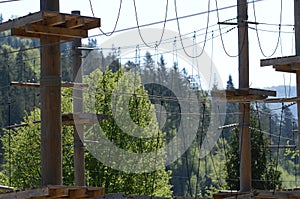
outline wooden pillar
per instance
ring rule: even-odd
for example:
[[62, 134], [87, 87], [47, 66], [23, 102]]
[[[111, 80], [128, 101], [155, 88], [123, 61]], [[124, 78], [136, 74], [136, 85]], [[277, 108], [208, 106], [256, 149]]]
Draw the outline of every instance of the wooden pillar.
[[[294, 0], [294, 14], [295, 32], [295, 37], [296, 51], [296, 55], [300, 55], [300, 18], [300, 0]], [[300, 149], [300, 134], [299, 128], [300, 122], [300, 101], [297, 101], [298, 119], [298, 149]], [[300, 71], [298, 70], [296, 70], [296, 78], [297, 92], [297, 96], [300, 96]], [[298, 176], [300, 172], [300, 160], [299, 162], [299, 169]], [[300, 150], [299, 151], [299, 156], [300, 154]]]
[[[41, 84], [40, 88], [41, 98], [41, 161], [42, 185], [62, 185], [62, 139], [61, 126], [62, 122], [61, 115], [61, 82], [60, 59], [60, 38], [55, 36], [41, 36], [40, 40], [41, 46]], [[40, 0], [41, 11], [55, 11], [59, 12], [59, 0]]]
[[[84, 145], [82, 141], [84, 137], [84, 126], [82, 125], [77, 124], [74, 128], [74, 173], [75, 185], [78, 186], [84, 186], [85, 184], [85, 168], [84, 149]], [[82, 83], [82, 70], [81, 66], [82, 62], [82, 55], [81, 50], [78, 49], [78, 47], [81, 47], [82, 43], [81, 44], [81, 39], [78, 38], [73, 40], [73, 47], [72, 45], [73, 51], [73, 81], [77, 83]], [[73, 112], [76, 113], [83, 113], [83, 95], [82, 88], [74, 88], [73, 91]], [[80, 15], [80, 11], [72, 11], [72, 14]]]
[[[240, 103], [239, 106], [240, 114], [239, 118], [240, 126], [240, 151], [241, 155], [240, 166], [240, 192], [247, 192], [251, 191], [251, 153], [250, 130], [249, 126], [250, 124], [250, 103], [243, 104], [245, 103]], [[239, 60], [239, 88], [249, 88], [249, 56], [248, 35], [248, 26], [247, 19], [248, 21], [247, 6], [247, 0], [237, 0], [238, 18], [238, 38]]]

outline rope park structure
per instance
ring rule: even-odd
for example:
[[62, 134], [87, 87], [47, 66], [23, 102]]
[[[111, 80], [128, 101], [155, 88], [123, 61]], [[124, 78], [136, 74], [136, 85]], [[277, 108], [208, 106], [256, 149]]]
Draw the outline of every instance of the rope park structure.
[[[11, 82], [11, 86], [16, 86], [36, 88], [40, 88], [41, 102], [41, 120], [34, 121], [34, 123], [41, 123], [41, 132], [42, 136], [41, 151], [42, 175], [42, 185], [47, 187], [16, 192], [10, 192], [0, 195], [0, 198], [38, 198], [42, 197], [49, 198], [87, 198], [104, 197], [104, 192], [103, 188], [85, 187], [84, 176], [84, 144], [80, 138], [80, 133], [74, 133], [74, 153], [76, 157], [74, 158], [75, 170], [75, 187], [62, 186], [62, 164], [61, 137], [62, 125], [70, 125], [74, 126], [74, 120], [82, 121], [79, 126], [75, 125], [74, 131], [80, 132], [84, 125], [107, 119], [105, 114], [94, 117], [89, 114], [82, 114], [83, 109], [82, 104], [83, 95], [82, 90], [86, 89], [89, 85], [82, 83], [82, 79], [76, 82], [66, 83], [62, 83], [60, 77], [60, 55], [59, 45], [61, 41], [69, 41], [74, 39], [74, 50], [73, 59], [77, 66], [73, 66], [76, 75], [80, 69], [81, 61], [80, 38], [87, 37], [87, 30], [100, 27], [100, 19], [93, 17], [83, 17], [77, 12], [70, 14], [63, 14], [59, 13], [59, 0], [53, 1], [41, 1], [41, 12], [33, 14], [11, 21], [0, 24], [0, 31], [11, 30], [11, 36], [32, 37], [41, 39], [41, 76], [40, 83]], [[240, 103], [240, 113], [239, 123], [220, 127], [220, 129], [226, 128], [239, 127], [241, 134], [241, 186], [240, 194], [244, 194], [248, 197], [251, 190], [251, 168], [250, 139], [250, 103], [254, 102], [275, 103], [294, 102], [298, 103], [299, 97], [287, 98], [268, 98], [268, 96], [275, 96], [277, 92], [266, 90], [249, 88], [248, 28], [247, 9], [247, 1], [240, 0], [237, 7], [239, 15], [237, 23], [230, 23], [238, 26], [239, 36], [239, 89], [212, 92], [211, 94], [216, 97], [225, 97], [227, 102]], [[299, 56], [292, 56], [293, 57], [276, 58], [261, 60], [261, 66], [265, 66], [272, 65], [278, 71], [296, 73], [298, 86], [298, 70]], [[73, 114], [62, 115], [61, 110], [61, 87], [70, 87], [74, 89], [73, 97], [75, 96], [73, 103], [77, 104]], [[299, 197], [299, 192], [278, 191], [278, 197]], [[298, 48], [297, 41], [299, 41], [297, 34], [299, 28], [298, 19], [295, 13], [295, 25], [297, 53], [298, 54]], [[8, 130], [25, 127], [29, 124], [11, 125], [9, 121]], [[177, 47], [173, 37], [172, 40], [174, 47], [173, 54], [177, 63], [179, 61], [176, 55]], [[294, 145], [282, 146], [279, 142], [277, 146], [273, 145], [269, 147], [284, 148], [291, 148], [296, 149]], [[262, 192], [254, 197], [268, 198], [271, 193]], [[197, 115], [204, 120], [205, 112], [205, 103], [202, 103], [203, 107], [202, 112]], [[157, 58], [157, 52], [158, 44], [165, 41], [154, 42], [154, 44]], [[295, 0], [295, 11], [298, 11], [300, 4]], [[225, 196], [241, 196], [236, 193], [230, 193]], [[189, 180], [188, 190], [193, 188]], [[135, 57], [137, 61], [140, 60], [140, 55]], [[192, 57], [197, 58], [197, 51]], [[94, 140], [86, 140], [88, 144]], [[126, 196], [118, 195], [117, 197], [123, 198]], [[212, 32], [212, 42], [215, 37]], [[140, 54], [138, 47], [136, 55]], [[190, 168], [187, 164], [187, 174]], [[203, 165], [207, 163], [206, 157]], [[228, 33], [232, 30], [228, 28]], [[283, 111], [285, 106], [281, 106]], [[199, 159], [199, 169], [201, 163]], [[300, 119], [298, 110], [298, 119]], [[183, 38], [180, 37], [181, 43]], [[299, 96], [299, 87], [298, 92], [297, 96]], [[158, 114], [162, 114], [161, 110]], [[211, 159], [213, 163], [213, 159], [210, 155]]]

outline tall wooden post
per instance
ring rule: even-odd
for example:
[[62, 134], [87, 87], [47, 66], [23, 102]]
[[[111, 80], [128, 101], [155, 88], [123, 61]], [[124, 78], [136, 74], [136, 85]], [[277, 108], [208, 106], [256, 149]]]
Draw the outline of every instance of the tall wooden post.
[[[74, 171], [75, 185], [78, 186], [84, 186], [85, 184], [85, 168], [84, 149], [84, 145], [82, 141], [84, 135], [83, 130], [84, 132], [84, 126], [79, 124], [77, 124], [74, 128]], [[73, 51], [73, 81], [77, 83], [82, 83], [82, 70], [81, 66], [82, 62], [82, 55], [81, 50], [78, 49], [78, 47], [81, 47], [82, 43], [80, 38], [78, 38], [73, 40], [73, 47], [72, 45]], [[83, 113], [83, 95], [82, 88], [74, 88], [73, 93], [74, 98], [73, 99], [73, 112], [76, 113]], [[80, 15], [80, 11], [72, 11], [72, 14]]]
[[[239, 119], [240, 125], [240, 151], [241, 155], [240, 166], [240, 192], [247, 192], [251, 191], [251, 152], [250, 131], [249, 127], [250, 123], [250, 103], [243, 104], [245, 103], [240, 103], [239, 106], [240, 114]], [[249, 57], [248, 34], [248, 26], [247, 19], [248, 21], [247, 6], [247, 0], [237, 0], [237, 4], [238, 4], [237, 8], [238, 20], [238, 38], [239, 60], [239, 88], [249, 88]]]
[[[294, 14], [295, 32], [296, 55], [300, 55], [300, 18], [300, 0], [294, 0]], [[299, 127], [300, 123], [300, 101], [297, 101], [298, 119], [298, 149], [300, 149], [300, 133]], [[296, 78], [297, 92], [297, 96], [300, 96], [300, 72], [298, 69], [296, 72]], [[300, 172], [300, 160], [299, 162], [299, 174]], [[299, 151], [299, 156], [300, 154], [300, 150]]]
[[[42, 185], [62, 185], [62, 138], [61, 127], [62, 123], [61, 110], [61, 80], [60, 57], [60, 37], [44, 35], [40, 37], [41, 51], [41, 84], [40, 88], [41, 96], [41, 161]], [[40, 5], [41, 11], [52, 11], [59, 12], [59, 0], [40, 0]]]

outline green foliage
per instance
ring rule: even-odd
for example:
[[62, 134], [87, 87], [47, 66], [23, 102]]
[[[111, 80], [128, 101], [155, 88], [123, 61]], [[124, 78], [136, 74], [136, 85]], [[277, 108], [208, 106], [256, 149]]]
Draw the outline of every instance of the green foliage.
[[[24, 118], [24, 123], [29, 125], [24, 127], [15, 129], [14, 131], [7, 130], [4, 135], [1, 139], [3, 145], [4, 151], [4, 156], [5, 162], [3, 165], [4, 173], [9, 179], [9, 185], [15, 188], [26, 188], [40, 186], [41, 184], [40, 157], [40, 124], [34, 123], [32, 122], [39, 120], [40, 116], [40, 109], [36, 109]], [[73, 158], [72, 153], [73, 155], [73, 129], [69, 127], [63, 127], [63, 174], [64, 184], [69, 185], [73, 185], [73, 168], [72, 164]]]
[[[24, 118], [24, 122], [30, 124], [23, 128], [19, 128], [14, 131], [7, 131], [2, 138], [2, 142], [4, 147], [4, 157], [6, 161], [3, 165], [4, 170], [10, 181], [10, 185], [16, 188], [26, 188], [40, 185], [41, 181], [40, 166], [40, 124], [33, 124], [33, 121], [38, 120], [40, 114], [38, 109], [37, 109]], [[86, 150], [86, 184], [89, 186], [100, 186], [105, 187], [107, 193], [118, 192], [124, 192], [128, 194], [165, 196], [171, 196], [171, 186], [169, 183], [171, 173], [161, 169], [149, 173], [137, 174], [131, 174], [112, 169], [104, 165], [96, 159]], [[113, 119], [110, 103], [113, 90], [121, 77], [128, 79], [132, 74], [119, 71], [116, 74], [109, 70], [103, 73], [98, 70], [91, 74], [87, 80], [92, 87], [96, 88], [97, 92], [95, 95], [96, 102], [96, 106], [93, 112], [100, 113], [105, 113], [109, 116], [108, 120], [101, 121], [102, 128], [105, 129], [106, 135], [112, 139], [116, 140], [115, 144], [122, 148], [136, 152], [143, 152], [152, 151], [159, 147], [164, 146], [164, 140], [156, 135], [156, 137], [150, 141], [138, 140], [134, 140], [123, 132], [117, 126]], [[163, 137], [163, 134], [158, 129], [155, 118], [153, 114], [153, 106], [147, 98], [147, 93], [140, 85], [135, 92], [138, 94], [130, 99], [130, 113], [135, 122], [145, 126], [150, 125], [157, 133]], [[73, 150], [73, 127], [63, 127], [63, 183], [66, 185], [74, 185]], [[65, 114], [71, 112], [72, 108], [72, 92], [68, 89], [63, 89], [62, 110]]]
[[[154, 112], [154, 107], [150, 102], [146, 90], [141, 86], [139, 76], [135, 73], [119, 71], [115, 73], [110, 70], [106, 70], [103, 74], [100, 70], [96, 70], [90, 74], [87, 83], [96, 87], [91, 87], [88, 93], [95, 92], [94, 99], [96, 103], [94, 107], [86, 107], [88, 111], [93, 111], [99, 114], [107, 114], [109, 119], [100, 121], [101, 128], [107, 137], [117, 146], [122, 149], [136, 153], [145, 153], [153, 151], [164, 146], [163, 133], [159, 131]], [[86, 164], [87, 170], [91, 170], [87, 175], [87, 179], [99, 179], [90, 182], [92, 186], [101, 186], [105, 187], [108, 193], [117, 192], [122, 192], [141, 195], [146, 195], [171, 196], [169, 181], [170, 177], [170, 173], [162, 169], [157, 170], [150, 173], [136, 174], [127, 173], [110, 168], [98, 162], [93, 161]], [[128, 117], [128, 113], [133, 121], [140, 126], [148, 129], [153, 133], [151, 139], [136, 138], [128, 134], [117, 125], [113, 113], [111, 104], [112, 100], [117, 107], [129, 106], [129, 112], [120, 110], [116, 110], [118, 115], [122, 117]], [[134, 93], [129, 100], [129, 104], [123, 104], [124, 93]], [[120, 94], [114, 101], [113, 92], [117, 87]], [[102, 155], [109, 155], [109, 151], [104, 151]], [[128, 85], [138, 85], [135, 88]], [[139, 164], [136, 161], [131, 164]], [[134, 131], [139, 129], [131, 129]]]
[[[270, 151], [268, 151], [267, 146], [268, 144], [266, 139], [263, 134], [260, 130], [253, 129], [251, 132], [251, 158], [252, 180], [252, 189], [272, 189], [281, 188], [280, 176], [281, 172], [274, 167], [273, 162], [269, 162], [268, 159]], [[239, 144], [239, 129], [235, 128], [232, 132], [231, 140], [227, 154], [227, 159], [226, 166], [227, 176], [226, 181], [229, 188], [233, 190], [239, 190], [239, 180], [240, 172], [239, 167], [240, 163]], [[252, 116], [251, 121], [251, 127], [257, 128], [257, 118]]]

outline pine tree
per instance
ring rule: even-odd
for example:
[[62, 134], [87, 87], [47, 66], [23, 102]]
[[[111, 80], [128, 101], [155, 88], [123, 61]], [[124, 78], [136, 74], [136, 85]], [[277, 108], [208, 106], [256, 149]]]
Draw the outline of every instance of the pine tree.
[[[235, 103], [228, 102], [227, 105], [226, 110], [226, 114], [225, 121], [224, 125], [228, 125], [233, 124], [238, 122], [238, 113], [237, 115], [238, 109], [238, 105], [239, 104]], [[227, 82], [226, 89], [231, 90], [231, 89], [235, 89], [233, 82], [232, 77], [230, 74]], [[227, 141], [229, 141], [230, 133], [230, 129], [223, 129], [222, 132], [222, 134]]]
[[[272, 189], [281, 188], [280, 176], [281, 172], [277, 171], [273, 164], [268, 159], [270, 152], [267, 148], [268, 142], [262, 131], [260, 129], [260, 125], [257, 116], [251, 115], [251, 128], [252, 126], [251, 135], [251, 158], [252, 180], [252, 189]], [[227, 153], [227, 157], [226, 168], [227, 174], [226, 181], [229, 189], [235, 190], [239, 190], [239, 180], [240, 172], [239, 168], [240, 164], [239, 139], [239, 128], [234, 128], [231, 133], [231, 139], [229, 145], [229, 149]]]

